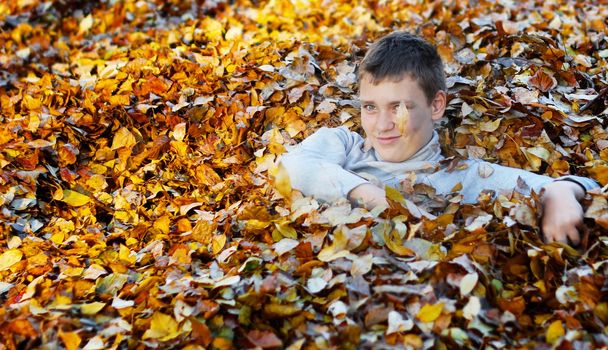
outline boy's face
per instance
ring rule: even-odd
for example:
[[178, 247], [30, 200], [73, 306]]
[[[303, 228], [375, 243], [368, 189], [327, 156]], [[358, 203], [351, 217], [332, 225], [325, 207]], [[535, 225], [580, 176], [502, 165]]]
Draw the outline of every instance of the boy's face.
[[[408, 75], [397, 82], [387, 78], [374, 86], [368, 74], [363, 73], [360, 83], [360, 94], [362, 126], [371, 145], [382, 160], [392, 162], [401, 162], [407, 160], [426, 144], [430, 141], [433, 131], [433, 121], [442, 118], [446, 105], [446, 94], [442, 91], [438, 92], [434, 99], [429, 104], [423, 91], [417, 82]], [[399, 106], [402, 102], [405, 106], [409, 114], [406, 125], [399, 126], [399, 112], [403, 118], [404, 111], [400, 111]]]

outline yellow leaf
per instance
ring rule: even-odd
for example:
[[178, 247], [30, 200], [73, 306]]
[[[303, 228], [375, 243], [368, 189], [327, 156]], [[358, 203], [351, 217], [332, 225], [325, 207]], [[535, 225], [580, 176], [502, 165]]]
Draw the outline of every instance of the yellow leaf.
[[169, 340], [177, 337], [180, 333], [178, 329], [178, 325], [177, 321], [170, 316], [159, 312], [157, 312], [152, 315], [150, 329], [146, 330], [143, 336], [143, 339], [157, 339], [163, 341]]
[[64, 197], [63, 190], [62, 188], [58, 187], [53, 193], [53, 199], [61, 201], [63, 198]]
[[171, 150], [175, 152], [177, 154], [182, 157], [185, 157], [188, 153], [188, 146], [185, 142], [181, 141], [171, 141], [170, 144]]
[[81, 339], [79, 335], [75, 332], [64, 332], [60, 331], [59, 336], [64, 344], [66, 350], [77, 350], [82, 340]]
[[502, 118], [498, 118], [498, 119], [491, 121], [481, 122], [479, 123], [479, 127], [481, 131], [489, 132], [493, 132], [498, 129], [502, 120]]
[[130, 97], [127, 95], [114, 95], [109, 97], [108, 101], [111, 107], [112, 106], [126, 106], [130, 104]]
[[86, 181], [86, 185], [92, 189], [98, 191], [100, 191], [104, 189], [108, 186], [104, 176], [97, 174], [96, 174], [87, 179]]
[[416, 256], [415, 252], [411, 249], [403, 245], [401, 239], [397, 237], [393, 234], [393, 235], [385, 233], [384, 238], [386, 246], [390, 251], [397, 255], [402, 256]]
[[282, 196], [285, 198], [290, 198], [291, 192], [292, 194], [292, 189], [290, 181], [288, 172], [282, 164], [279, 164], [278, 166], [271, 170], [271, 173], [274, 177], [274, 183], [273, 181], [274, 186], [280, 194]]
[[451, 192], [460, 192], [463, 188], [463, 186], [461, 182], [457, 183], [450, 191]]
[[526, 152], [535, 156], [547, 162], [551, 161], [550, 160], [551, 155], [549, 151], [543, 147], [539, 146], [535, 146], [537, 147], [533, 147], [526, 149]]
[[443, 309], [443, 303], [441, 302], [433, 305], [427, 304], [422, 307], [418, 313], [416, 317], [421, 321], [424, 322], [432, 322], [434, 321], [440, 316]]
[[223, 28], [224, 30], [222, 23], [216, 20], [206, 17], [204, 20], [202, 25], [205, 29], [205, 35], [211, 40], [222, 40]]
[[6, 251], [1, 255], [0, 256], [0, 271], [3, 271], [8, 269], [12, 266], [22, 260], [23, 254], [20, 250], [16, 249], [11, 249]]
[[69, 190], [63, 190], [63, 198], [60, 200], [71, 206], [77, 207], [82, 206], [90, 202], [90, 197], [88, 196], [75, 191]]
[[83, 19], [82, 20], [79, 25], [79, 34], [85, 33], [89, 31], [93, 25], [94, 24], [94, 20], [91, 14], [90, 14]]
[[260, 230], [265, 228], [269, 226], [271, 224], [267, 221], [264, 221], [255, 219], [251, 219], [246, 221], [246, 228], [249, 230]]
[[65, 241], [66, 237], [66, 233], [62, 232], [54, 232], [50, 238], [51, 241], [57, 245], [59, 245], [63, 243]]
[[124, 147], [127, 148], [132, 148], [136, 143], [135, 136], [125, 127], [123, 127], [117, 131], [113, 139], [111, 149], [114, 150]]
[[181, 233], [185, 232], [190, 231], [192, 230], [192, 226], [190, 220], [186, 218], [180, 218], [177, 222], [177, 231]]
[[293, 304], [284, 304], [270, 303], [264, 305], [264, 313], [271, 315], [275, 317], [289, 317], [294, 315], [303, 311], [301, 307]]
[[41, 108], [42, 107], [42, 103], [39, 99], [32, 97], [26, 94], [23, 98], [22, 105], [28, 109], [31, 110], [37, 110]]
[[588, 170], [592, 177], [596, 180], [603, 186], [608, 185], [608, 166], [600, 164], [594, 164], [593, 166], [588, 169]]
[[129, 248], [124, 245], [120, 245], [119, 253], [119, 257], [120, 261], [126, 264], [131, 264], [135, 263], [136, 259], [137, 259], [136, 254], [132, 252]]
[[288, 222], [284, 222], [282, 223], [275, 223], [275, 226], [278, 232], [284, 237], [293, 239], [297, 239], [297, 232], [294, 228], [290, 226]]
[[215, 235], [212, 240], [212, 251], [213, 255], [215, 255], [219, 253], [224, 248], [226, 241], [226, 236], [223, 234], [219, 235]]
[[87, 315], [94, 315], [100, 311], [104, 308], [106, 304], [102, 302], [91, 302], [93, 303], [84, 304], [80, 305], [80, 310], [82, 314]]
[[67, 267], [61, 274], [62, 276], [71, 277], [77, 277], [83, 274], [84, 268], [80, 267]]
[[551, 344], [554, 344], [560, 338], [565, 335], [565, 331], [561, 321], [559, 320], [555, 320], [548, 328], [546, 334], [546, 341]]
[[202, 219], [196, 223], [196, 224], [192, 231], [192, 238], [198, 242], [204, 244], [208, 244], [212, 241], [213, 233], [217, 229], [217, 224], [214, 222]]
[[166, 215], [164, 215], [159, 218], [154, 222], [153, 227], [160, 230], [162, 233], [167, 234], [170, 232], [170, 218]]
[[344, 231], [340, 229], [335, 231], [333, 239], [331, 245], [327, 245], [319, 252], [318, 257], [319, 260], [325, 262], [333, 261], [333, 260], [344, 257], [349, 255], [351, 253], [346, 249], [348, 242], [348, 238]]
[[403, 196], [401, 192], [394, 188], [386, 185], [385, 190], [386, 194], [386, 198], [398, 203], [403, 203], [405, 202], [405, 198]]
[[410, 118], [409, 112], [404, 102], [402, 100], [398, 106], [396, 118], [398, 127], [401, 135], [405, 135], [406, 128]]

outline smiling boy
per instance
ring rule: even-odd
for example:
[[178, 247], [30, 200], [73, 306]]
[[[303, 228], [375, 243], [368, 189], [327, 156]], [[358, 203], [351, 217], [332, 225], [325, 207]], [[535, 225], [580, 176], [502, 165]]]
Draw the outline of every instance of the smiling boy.
[[[582, 224], [583, 210], [579, 202], [588, 190], [598, 186], [592, 179], [575, 176], [566, 176], [556, 179], [513, 168], [506, 167], [474, 159], [464, 160], [465, 169], [450, 171], [438, 168], [438, 164], [443, 158], [434, 125], [444, 114], [447, 103], [445, 76], [441, 59], [434, 47], [419, 37], [403, 32], [395, 32], [382, 38], [372, 45], [361, 63], [359, 72], [361, 113], [361, 122], [366, 138], [345, 128], [322, 128], [282, 156], [281, 162], [288, 172], [293, 188], [324, 201], [347, 198], [371, 208], [386, 204], [385, 185], [397, 188], [412, 172], [416, 174], [416, 183], [425, 183], [435, 188], [438, 194], [449, 194], [460, 184], [464, 203], [474, 203], [483, 190], [517, 190], [527, 195], [531, 189], [538, 193], [544, 189], [541, 199], [543, 206], [542, 229], [547, 242], [555, 241], [578, 244], [580, 239], [577, 227]], [[524, 180], [529, 189], [518, 187], [518, 178]]]

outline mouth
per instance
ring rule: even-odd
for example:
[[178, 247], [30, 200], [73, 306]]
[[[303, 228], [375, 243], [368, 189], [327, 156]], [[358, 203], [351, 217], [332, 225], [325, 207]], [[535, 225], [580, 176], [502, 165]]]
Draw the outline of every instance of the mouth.
[[376, 137], [376, 139], [380, 144], [387, 145], [397, 142], [400, 138], [402, 136], [392, 136], [388, 137], [385, 136], [381, 137]]

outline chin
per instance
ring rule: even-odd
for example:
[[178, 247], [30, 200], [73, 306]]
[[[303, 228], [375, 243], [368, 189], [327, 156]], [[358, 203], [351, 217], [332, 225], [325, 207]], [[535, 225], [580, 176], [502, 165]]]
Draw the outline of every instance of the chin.
[[389, 154], [378, 153], [381, 159], [388, 162], [400, 162], [404, 161], [403, 156], [389, 153]]

